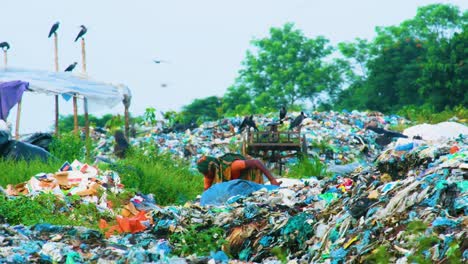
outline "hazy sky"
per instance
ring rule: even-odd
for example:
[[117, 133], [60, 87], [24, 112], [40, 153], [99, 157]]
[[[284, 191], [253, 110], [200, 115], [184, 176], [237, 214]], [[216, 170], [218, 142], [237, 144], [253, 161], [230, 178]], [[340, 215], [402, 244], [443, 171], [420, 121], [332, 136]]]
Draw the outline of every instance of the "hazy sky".
[[[76, 60], [79, 64], [74, 71], [81, 71], [81, 52], [79, 42], [73, 42], [82, 23], [89, 28], [86, 36], [87, 70], [89, 75], [100, 81], [126, 84], [132, 90], [133, 99], [130, 111], [136, 115], [142, 114], [146, 107], [154, 107], [159, 110], [179, 110], [194, 99], [214, 95], [223, 95], [228, 86], [232, 85], [252, 39], [266, 37], [271, 27], [280, 27], [287, 22], [292, 22], [309, 37], [324, 36], [334, 44], [343, 41], [351, 41], [357, 37], [370, 39], [375, 36], [375, 26], [396, 25], [406, 19], [414, 17], [417, 7], [433, 3], [451, 3], [466, 11], [468, 4], [466, 0], [439, 1], [425, 0], [341, 0], [234, 0], [230, 1], [216, 0], [162, 0], [133, 1], [107, 0], [55, 1], [51, 0], [30, 1], [16, 0], [0, 0], [0, 41], [8, 41], [11, 46], [8, 56], [9, 66], [53, 71], [53, 40], [47, 37], [51, 25], [57, 21], [61, 22], [59, 30], [59, 62], [61, 71]], [[53, 124], [54, 102], [53, 97], [27, 93], [24, 97], [20, 131], [24, 133], [47, 130]], [[72, 114], [72, 103], [61, 101], [61, 114]], [[108, 111], [90, 114], [123, 113], [122, 106]], [[8, 121], [14, 124], [17, 111], [11, 111]], [[155, 64], [153, 59], [165, 60], [169, 63]], [[3, 65], [3, 53], [0, 60]]]

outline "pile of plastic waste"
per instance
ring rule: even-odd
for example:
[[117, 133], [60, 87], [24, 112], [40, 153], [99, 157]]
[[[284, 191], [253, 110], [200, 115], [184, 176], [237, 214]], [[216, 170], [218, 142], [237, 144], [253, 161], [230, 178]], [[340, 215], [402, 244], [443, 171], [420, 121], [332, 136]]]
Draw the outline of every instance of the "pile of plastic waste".
[[[311, 141], [325, 139], [337, 150], [324, 159], [332, 159], [334, 164], [347, 163], [340, 155], [347, 156], [359, 150], [359, 146], [344, 148], [352, 143], [352, 136], [359, 136], [374, 147], [375, 162], [338, 173], [331, 178], [282, 179], [284, 183], [281, 187], [259, 185], [239, 180], [214, 185], [196, 200], [181, 206], [158, 206], [151, 195], [140, 194], [133, 197], [117, 217], [123, 220], [112, 226], [104, 221], [100, 223], [100, 232], [79, 227], [62, 227], [44, 224], [29, 227], [0, 225], [0, 262], [15, 262], [74, 263], [89, 262], [106, 263], [115, 261], [134, 263], [154, 262], [167, 263], [224, 263], [233, 262], [281, 263], [288, 261], [295, 263], [338, 263], [387, 261], [393, 263], [468, 261], [468, 137], [463, 131], [456, 136], [435, 141], [409, 138], [404, 141], [395, 141], [380, 152], [377, 144], [373, 144], [374, 133], [360, 129], [368, 116], [358, 112], [348, 113], [315, 113], [305, 120], [303, 131]], [[103, 186], [119, 191], [119, 179], [112, 173], [105, 177], [82, 164], [66, 164], [53, 176], [63, 192], [57, 176], [68, 167], [97, 180]], [[161, 135], [151, 132], [132, 143], [137, 144], [141, 140], [158, 140], [164, 136], [175, 142], [187, 137], [207, 148], [213, 147], [212, 137], [202, 136], [208, 129], [201, 129], [196, 132]], [[213, 247], [207, 242], [218, 242], [220, 246], [205, 254], [185, 253], [188, 246]], [[190, 234], [194, 236], [192, 245], [187, 245], [181, 237]], [[214, 228], [222, 231], [208, 237], [201, 236]], [[398, 117], [383, 118], [384, 122], [402, 122]], [[83, 190], [78, 183], [76, 193], [91, 189], [89, 185]], [[24, 187], [29, 194], [38, 191], [32, 187]], [[166, 138], [162, 146], [170, 148]], [[17, 187], [6, 190], [21, 192]], [[272, 118], [265, 117], [265, 124]], [[222, 197], [218, 193], [230, 193]]]
[[[372, 119], [377, 119], [384, 126], [403, 124], [409, 124], [408, 120], [395, 115], [385, 116], [381, 114], [354, 111], [335, 112], [316, 112], [306, 113], [307, 118], [303, 120], [300, 130], [306, 139], [309, 155], [320, 157], [322, 161], [332, 164], [346, 164], [361, 159], [371, 159], [377, 155], [382, 147], [376, 141], [379, 135], [373, 132], [364, 129], [364, 124]], [[206, 122], [194, 129], [178, 132], [164, 133], [164, 127], [160, 124], [149, 126], [143, 124], [135, 127], [137, 137], [131, 138], [130, 143], [135, 147], [144, 148], [149, 145], [157, 146], [159, 152], [167, 152], [177, 157], [189, 159], [193, 167], [201, 155], [220, 156], [228, 152], [237, 152], [245, 139], [245, 134], [241, 133], [238, 129], [244, 117], [233, 117], [216, 121]], [[112, 136], [98, 131], [96, 137], [98, 141], [96, 151], [97, 156], [113, 158], [113, 149], [114, 141]], [[264, 115], [255, 115], [254, 120], [260, 131], [269, 131], [269, 124], [279, 122], [275, 113]], [[290, 113], [288, 119], [279, 127], [280, 131], [288, 131], [291, 120], [301, 113]], [[289, 164], [297, 163], [297, 158], [288, 158], [285, 162]]]

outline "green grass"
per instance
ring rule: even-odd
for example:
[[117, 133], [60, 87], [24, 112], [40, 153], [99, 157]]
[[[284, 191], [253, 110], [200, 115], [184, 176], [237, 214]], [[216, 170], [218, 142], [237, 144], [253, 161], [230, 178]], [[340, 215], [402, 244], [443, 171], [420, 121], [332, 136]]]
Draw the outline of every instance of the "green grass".
[[34, 197], [19, 196], [10, 198], [0, 195], [0, 214], [6, 222], [13, 225], [20, 224], [27, 225], [31, 225], [43, 223], [47, 223], [57, 225], [64, 225], [83, 226], [91, 228], [98, 229], [99, 219], [103, 218], [107, 220], [112, 220], [110, 214], [99, 212], [94, 204], [90, 203], [89, 204], [79, 202], [80, 197], [74, 196], [68, 196], [62, 199], [52, 194], [44, 193]]
[[423, 123], [435, 124], [446, 121], [454, 117], [458, 118], [458, 121], [465, 124], [468, 124], [468, 109], [462, 106], [458, 106], [451, 109], [447, 109], [441, 112], [436, 112], [431, 104], [418, 107], [414, 106], [406, 106], [396, 113], [418, 124]]
[[321, 162], [318, 158], [315, 158], [311, 159], [301, 159], [300, 162], [296, 164], [291, 167], [288, 174], [287, 175], [288, 178], [292, 178], [301, 179], [313, 176], [318, 178], [319, 179], [330, 176], [328, 172], [327, 173], [327, 168], [325, 164]]
[[201, 174], [190, 171], [189, 164], [182, 160], [173, 157], [169, 154], [157, 154], [157, 148], [147, 146], [145, 151], [140, 148], [133, 150], [126, 159], [122, 160], [115, 166], [111, 169], [116, 170], [119, 174], [126, 188], [132, 188], [143, 193], [153, 193], [157, 203], [161, 205], [176, 204], [182, 204], [190, 200], [195, 199], [197, 195], [201, 194], [203, 190], [203, 178]]
[[194, 254], [198, 256], [206, 256], [213, 252], [219, 251], [223, 245], [228, 243], [225, 239], [226, 234], [224, 229], [215, 226], [207, 228], [203, 226], [199, 225], [193, 225], [188, 227], [188, 229], [182, 232], [178, 233], [174, 233], [170, 235], [169, 240], [174, 247], [174, 251], [173, 254], [177, 256], [188, 256]]
[[0, 186], [4, 187], [9, 184], [16, 184], [27, 181], [33, 176], [41, 172], [46, 173], [52, 173], [58, 171], [63, 162], [56, 160], [50, 160], [47, 164], [39, 160], [35, 160], [28, 162], [24, 161], [24, 160], [16, 162], [12, 160], [6, 160], [0, 159]]

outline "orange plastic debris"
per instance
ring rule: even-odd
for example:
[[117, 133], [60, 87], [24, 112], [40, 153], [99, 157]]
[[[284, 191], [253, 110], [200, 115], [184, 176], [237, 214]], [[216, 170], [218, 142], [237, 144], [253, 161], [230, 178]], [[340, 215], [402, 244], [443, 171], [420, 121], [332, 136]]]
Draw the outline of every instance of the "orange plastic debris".
[[456, 145], [455, 145], [451, 147], [449, 152], [451, 153], [449, 154], [453, 154], [459, 151], [459, 147]]

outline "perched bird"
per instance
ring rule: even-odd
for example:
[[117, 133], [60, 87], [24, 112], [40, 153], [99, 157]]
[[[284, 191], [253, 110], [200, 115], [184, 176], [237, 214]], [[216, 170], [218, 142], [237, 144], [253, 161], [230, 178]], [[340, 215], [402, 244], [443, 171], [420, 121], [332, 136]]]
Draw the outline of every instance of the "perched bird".
[[251, 115], [247, 122], [247, 125], [250, 127], [254, 128], [255, 131], [259, 131], [259, 130], [256, 125], [253, 119], [253, 115]]
[[241, 132], [244, 130], [247, 125], [247, 122], [249, 118], [248, 116], [245, 116], [243, 120], [239, 126], [238, 131]]
[[79, 40], [78, 39], [82, 38], [86, 33], [87, 32], [87, 28], [83, 25], [79, 26], [81, 27], [81, 29], [77, 36], [75, 40], [75, 42]]
[[0, 45], [0, 49], [6, 50], [10, 49], [10, 46], [8, 42], [1, 42]]
[[253, 115], [249, 116], [245, 116], [243, 120], [238, 129], [239, 132], [242, 132], [247, 126], [250, 130], [251, 127], [254, 128], [255, 131], [258, 131], [258, 129], [253, 119]]
[[72, 70], [76, 67], [77, 63], [78, 62], [74, 62], [74, 63], [69, 65], [65, 70], [65, 72], [69, 72], [74, 71]]
[[54, 23], [49, 32], [48, 38], [49, 38], [54, 34], [56, 34], [57, 29], [58, 31], [59, 25], [61, 23], [57, 22], [55, 23]]
[[306, 117], [302, 111], [301, 114], [294, 119], [291, 123], [289, 128], [290, 130], [296, 127], [300, 126], [305, 117]]
[[153, 60], [156, 64], [167, 63], [167, 61], [163, 60]]
[[118, 130], [114, 133], [115, 144], [114, 147], [114, 154], [119, 158], [125, 158], [127, 152], [130, 147], [130, 145], [127, 139], [122, 131]]
[[280, 124], [284, 123], [283, 122], [283, 120], [286, 116], [286, 112], [287, 113], [286, 109], [283, 105], [282, 108], [280, 110]]

